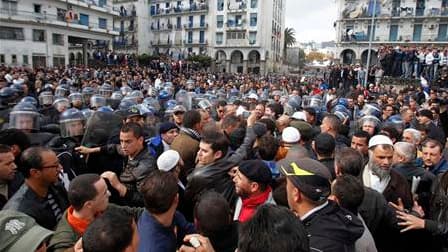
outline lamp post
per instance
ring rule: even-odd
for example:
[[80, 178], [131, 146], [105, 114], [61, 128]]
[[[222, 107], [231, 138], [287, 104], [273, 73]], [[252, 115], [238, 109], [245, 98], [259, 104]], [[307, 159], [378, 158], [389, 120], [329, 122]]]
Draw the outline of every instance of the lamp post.
[[369, 37], [368, 53], [367, 58], [366, 67], [365, 82], [365, 86], [369, 85], [367, 84], [368, 80], [370, 64], [371, 55], [372, 45], [373, 36], [375, 28], [375, 22], [376, 8], [377, 0], [374, 0], [373, 2], [373, 6], [372, 10], [373, 10], [372, 14], [371, 23], [371, 27]]

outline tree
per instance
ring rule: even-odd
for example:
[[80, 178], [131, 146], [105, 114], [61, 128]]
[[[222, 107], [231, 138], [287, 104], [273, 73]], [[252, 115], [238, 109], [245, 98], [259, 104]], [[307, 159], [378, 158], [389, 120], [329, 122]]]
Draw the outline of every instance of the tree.
[[205, 55], [193, 55], [187, 58], [187, 60], [193, 63], [193, 65], [200, 69], [206, 69], [211, 66], [211, 63], [213, 59], [209, 56]]
[[316, 61], [321, 62], [326, 58], [326, 55], [323, 53], [317, 51], [313, 51], [307, 54], [309, 55], [306, 55], [306, 60], [311, 63], [316, 60]]
[[284, 33], [284, 40], [283, 55], [283, 59], [286, 60], [286, 54], [287, 48], [292, 46], [296, 43], [295, 32], [294, 28], [285, 28]]

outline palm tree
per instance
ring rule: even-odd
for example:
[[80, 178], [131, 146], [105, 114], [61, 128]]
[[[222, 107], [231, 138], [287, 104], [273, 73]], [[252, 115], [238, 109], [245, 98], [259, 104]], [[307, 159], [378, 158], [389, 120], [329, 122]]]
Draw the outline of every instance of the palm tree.
[[295, 32], [294, 28], [285, 28], [284, 33], [284, 40], [283, 57], [284, 61], [286, 61], [286, 56], [287, 48], [292, 46], [296, 43]]

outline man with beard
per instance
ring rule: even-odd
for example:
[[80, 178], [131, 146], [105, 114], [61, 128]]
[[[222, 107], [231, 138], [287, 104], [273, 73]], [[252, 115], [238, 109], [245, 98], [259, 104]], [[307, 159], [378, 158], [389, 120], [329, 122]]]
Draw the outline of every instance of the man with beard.
[[411, 192], [408, 184], [405, 178], [396, 171], [391, 169], [392, 165], [394, 149], [391, 139], [383, 135], [376, 135], [369, 140], [369, 161], [362, 173], [362, 179], [365, 186], [373, 189], [383, 194], [386, 200], [390, 202], [398, 202], [400, 198], [406, 209], [410, 209], [413, 204]]

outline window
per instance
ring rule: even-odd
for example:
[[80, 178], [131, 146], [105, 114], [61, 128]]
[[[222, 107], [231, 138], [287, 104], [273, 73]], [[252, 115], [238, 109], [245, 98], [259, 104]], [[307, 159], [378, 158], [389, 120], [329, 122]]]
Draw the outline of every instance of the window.
[[2, 0], [2, 7], [3, 11], [11, 15], [17, 15], [17, 1], [7, 0]]
[[422, 16], [424, 15], [425, 7], [425, 0], [417, 0], [416, 3], [416, 11], [415, 15], [418, 16]]
[[193, 20], [194, 17], [193, 16], [189, 16], [189, 20], [188, 27], [191, 28], [193, 27], [193, 22], [194, 18]]
[[53, 59], [53, 66], [64, 66], [65, 64], [65, 57], [63, 56], [54, 56]]
[[235, 25], [238, 26], [238, 27], [243, 25], [242, 19], [242, 15], [236, 15], [235, 18]]
[[397, 41], [398, 37], [398, 25], [391, 25], [390, 28], [389, 37], [389, 41]]
[[201, 15], [200, 18], [200, 26], [203, 27], [205, 26], [205, 15]]
[[223, 33], [216, 33], [216, 43], [217, 45], [221, 45], [223, 42]]
[[250, 26], [255, 27], [253, 26], [257, 26], [257, 13], [251, 13], [250, 16]]
[[200, 31], [199, 36], [199, 43], [204, 43], [205, 41], [205, 32], [204, 31]]
[[103, 18], [99, 18], [98, 20], [99, 26], [99, 28], [103, 29], [107, 29], [107, 19]]
[[448, 0], [442, 0], [441, 11], [441, 15], [444, 16], [448, 16]]
[[219, 11], [223, 11], [224, 9], [224, 0], [218, 0], [217, 3], [217, 10]]
[[57, 8], [57, 20], [60, 21], [66, 21], [66, 12], [68, 12], [64, 9]]
[[0, 39], [15, 40], [24, 40], [24, 37], [23, 28], [19, 28], [11, 27], [0, 26]]
[[256, 41], [257, 32], [249, 32], [249, 44], [253, 45], [254, 43], [255, 45]]
[[0, 54], [0, 63], [3, 64], [5, 63], [5, 55], [4, 54]]
[[258, 0], [251, 0], [251, 8], [257, 8]]
[[11, 63], [13, 64], [17, 64], [17, 55], [13, 54], [11, 56]]
[[246, 34], [245, 32], [233, 31], [231, 32], [227, 32], [226, 36], [228, 40], [239, 39], [244, 39], [246, 38]]
[[34, 4], [34, 12], [37, 13], [41, 13], [41, 5], [39, 4]]
[[439, 27], [437, 39], [439, 41], [448, 41], [448, 24], [446, 23], [444, 24], [439, 24]]
[[218, 15], [217, 18], [217, 28], [222, 28], [224, 24], [224, 19], [223, 15]]
[[98, 2], [98, 6], [103, 7], [107, 5], [107, 0], [99, 0]]
[[421, 40], [422, 30], [422, 24], [416, 24], [414, 25], [413, 36], [413, 41], [419, 41]]
[[23, 54], [22, 59], [24, 65], [28, 65], [29, 63], [28, 59], [28, 55], [24, 55]]
[[63, 34], [59, 34], [53, 33], [52, 36], [52, 41], [54, 45], [64, 45], [64, 36]]
[[180, 29], [182, 25], [182, 22], [181, 19], [182, 21], [181, 17], [177, 17], [177, 29]]
[[85, 14], [80, 13], [79, 16], [79, 24], [88, 26], [89, 24], [89, 16]]
[[[374, 24], [373, 28], [373, 32], [372, 29], [371, 25], [368, 25], [367, 38], [368, 39], [370, 39], [370, 37], [374, 38], [372, 39], [375, 40], [375, 33], [376, 27]], [[373, 33], [372, 35], [370, 34]]]
[[193, 41], [193, 32], [191, 31], [189, 31], [187, 35], [188, 35], [187, 39], [189, 44], [191, 44]]
[[33, 41], [40, 42], [44, 42], [46, 41], [45, 36], [45, 30], [41, 30], [33, 29]]

